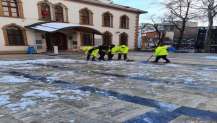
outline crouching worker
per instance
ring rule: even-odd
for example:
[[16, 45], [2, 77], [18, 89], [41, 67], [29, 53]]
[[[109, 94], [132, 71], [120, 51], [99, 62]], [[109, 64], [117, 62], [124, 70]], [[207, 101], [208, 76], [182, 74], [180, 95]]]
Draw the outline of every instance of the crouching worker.
[[109, 46], [108, 59], [109, 60], [113, 60], [114, 55], [118, 53], [119, 47], [112, 44], [112, 45]]
[[99, 57], [100, 55], [99, 60], [102, 61], [100, 60], [105, 61], [105, 56], [108, 50], [108, 47], [104, 45], [100, 45], [102, 46], [99, 46]]
[[157, 62], [161, 59], [163, 59], [167, 62], [165, 63], [170, 63], [170, 61], [167, 57], [169, 53], [168, 52], [168, 47], [163, 44], [160, 44], [155, 50], [155, 54], [156, 58], [154, 62], [157, 63], [159, 63]]
[[124, 60], [128, 60], [128, 57], [127, 57], [129, 50], [128, 46], [124, 45], [120, 45], [119, 48], [118, 60], [121, 60], [122, 58], [122, 54], [124, 56]]
[[82, 52], [83, 50], [87, 56], [86, 60], [89, 61], [92, 56], [92, 61], [95, 61], [97, 57], [99, 52], [99, 48], [98, 47], [86, 46], [82, 48]]

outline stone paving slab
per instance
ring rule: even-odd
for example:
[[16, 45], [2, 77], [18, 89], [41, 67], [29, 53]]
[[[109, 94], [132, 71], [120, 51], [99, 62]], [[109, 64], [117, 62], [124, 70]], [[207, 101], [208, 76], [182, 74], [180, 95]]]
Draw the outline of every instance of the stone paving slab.
[[194, 118], [186, 116], [181, 116], [177, 118], [174, 120], [170, 122], [173, 123], [217, 123], [217, 122], [213, 121], [206, 121], [196, 118]]

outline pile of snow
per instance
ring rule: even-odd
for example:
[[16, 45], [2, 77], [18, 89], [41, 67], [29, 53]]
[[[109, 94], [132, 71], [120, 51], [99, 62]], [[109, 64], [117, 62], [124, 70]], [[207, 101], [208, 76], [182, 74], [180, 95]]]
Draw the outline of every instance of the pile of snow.
[[133, 62], [119, 61], [104, 61], [100, 62], [90, 62], [87, 64], [100, 65], [106, 65], [111, 66], [109, 65], [116, 66], [123, 65], [133, 63]]
[[76, 73], [72, 71], [64, 71], [56, 72], [57, 71], [49, 73], [52, 75], [48, 77], [47, 76], [48, 81], [52, 81], [57, 80], [62, 78], [60, 77], [71, 76], [72, 76]]
[[90, 92], [87, 92], [79, 90], [71, 90], [72, 93], [82, 96], [89, 96], [90, 94]]
[[85, 97], [90, 95], [92, 93], [88, 92], [79, 90], [75, 89], [76, 90], [58, 90], [54, 93], [59, 94], [66, 94], [66, 93], [75, 95], [84, 96]]
[[86, 63], [86, 61], [79, 60], [65, 59], [38, 59], [36, 60], [31, 60], [17, 61], [0, 61], [1, 66], [18, 65], [16, 64], [47, 64], [51, 62], [67, 63]]
[[10, 99], [8, 95], [0, 95], [0, 106], [1, 106], [5, 105], [11, 102], [9, 101]]
[[211, 60], [217, 60], [217, 56], [207, 56], [204, 58]]
[[194, 79], [190, 77], [186, 77], [184, 80], [184, 84], [188, 84], [192, 85], [193, 84], [197, 84], [195, 83], [194, 83]]
[[24, 83], [29, 82], [29, 79], [21, 77], [7, 75], [6, 76], [0, 77], [0, 83], [6, 83], [10, 84], [17, 83]]
[[28, 92], [23, 94], [24, 97], [31, 97], [44, 98], [58, 98], [58, 96], [53, 94], [52, 93], [48, 91], [38, 90], [33, 90]]
[[165, 103], [161, 102], [158, 102], [158, 106], [159, 105], [161, 109], [163, 109], [167, 111], [173, 111], [178, 108], [178, 106], [174, 104]]
[[90, 92], [87, 92], [75, 89], [76, 90], [58, 90], [54, 93], [59, 94], [61, 94], [60, 99], [69, 100], [81, 100], [83, 96], [84, 97], [88, 97], [90, 94]]
[[29, 99], [23, 98], [21, 100], [15, 103], [9, 104], [5, 107], [9, 108], [12, 112], [13, 111], [25, 110], [26, 108], [34, 106], [34, 105], [37, 103]]
[[61, 98], [65, 100], [81, 100], [82, 98], [83, 97], [76, 96], [70, 95], [72, 96], [63, 95], [59, 98]]

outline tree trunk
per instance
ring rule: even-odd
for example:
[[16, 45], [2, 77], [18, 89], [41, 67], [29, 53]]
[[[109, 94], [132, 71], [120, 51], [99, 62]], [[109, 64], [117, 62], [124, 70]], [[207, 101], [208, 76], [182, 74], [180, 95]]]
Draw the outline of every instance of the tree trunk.
[[184, 31], [182, 31], [184, 30], [180, 31], [180, 33], [177, 43], [177, 47], [175, 48], [180, 49], [182, 40], [183, 40]]
[[180, 49], [183, 38], [186, 26], [186, 22], [188, 21], [184, 20], [183, 19], [182, 26], [181, 30], [180, 31], [179, 29], [180, 33], [177, 43], [177, 49]]
[[212, 13], [210, 10], [208, 13], [208, 19], [209, 23], [207, 31], [206, 36], [204, 43], [204, 48], [205, 52], [208, 52], [206, 53], [210, 52], [210, 46], [209, 46], [211, 43], [211, 39], [212, 41], [211, 36], [213, 25], [213, 18]]

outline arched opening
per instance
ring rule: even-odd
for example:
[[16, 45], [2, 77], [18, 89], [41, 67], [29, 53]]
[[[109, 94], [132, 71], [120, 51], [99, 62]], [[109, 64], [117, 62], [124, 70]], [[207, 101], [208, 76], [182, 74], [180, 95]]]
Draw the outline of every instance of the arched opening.
[[64, 10], [62, 6], [58, 5], [57, 4], [54, 8], [55, 16], [55, 21], [60, 22], [64, 22]]
[[103, 14], [103, 26], [108, 27], [113, 27], [113, 15], [111, 13], [107, 12]]
[[80, 24], [88, 25], [92, 25], [93, 23], [93, 14], [89, 9], [85, 8], [83, 9], [81, 9], [79, 13], [80, 15]]
[[107, 33], [106, 31], [103, 35], [103, 45], [108, 46], [112, 44], [112, 33], [111, 33], [107, 31]]
[[121, 33], [119, 39], [119, 44], [122, 45], [127, 45], [128, 47], [128, 34], [124, 32], [125, 33]]
[[3, 27], [3, 31], [6, 43], [6, 46], [23, 46], [27, 45], [26, 38], [26, 34], [25, 29], [21, 27], [14, 24], [10, 24], [12, 25], [8, 25]]
[[120, 22], [120, 28], [125, 29], [129, 29], [129, 17], [125, 15], [123, 15], [122, 17], [121, 15]]
[[67, 40], [67, 38], [65, 34], [58, 32], [54, 32], [56, 33], [47, 33], [46, 36], [47, 49], [48, 51], [52, 51], [54, 46], [58, 46], [58, 49], [63, 51], [68, 49]]

